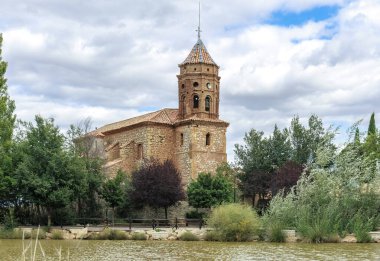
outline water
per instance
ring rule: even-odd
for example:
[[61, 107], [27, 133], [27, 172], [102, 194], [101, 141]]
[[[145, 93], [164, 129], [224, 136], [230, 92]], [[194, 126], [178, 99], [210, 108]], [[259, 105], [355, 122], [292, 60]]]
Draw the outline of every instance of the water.
[[[58, 260], [58, 252], [60, 247], [62, 250], [62, 260], [67, 260], [68, 250], [70, 261], [122, 260], [332, 260], [336, 261], [341, 260], [380, 260], [380, 244], [303, 244], [299, 243], [293, 244], [255, 243], [235, 243], [201, 242], [163, 241], [84, 241], [68, 240], [64, 241], [44, 240], [40, 242], [46, 256], [46, 260]], [[7, 261], [21, 260], [21, 254], [23, 249], [21, 240], [0, 240], [0, 261]], [[41, 254], [40, 247], [37, 245], [37, 256], [36, 260], [44, 260]], [[26, 260], [31, 260], [29, 252]], [[24, 241], [26, 247], [30, 241]]]

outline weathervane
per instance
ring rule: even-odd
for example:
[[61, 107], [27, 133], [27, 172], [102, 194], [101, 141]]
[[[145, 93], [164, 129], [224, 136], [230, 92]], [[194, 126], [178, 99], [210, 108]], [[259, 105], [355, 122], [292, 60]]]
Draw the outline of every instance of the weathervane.
[[198, 33], [198, 39], [200, 39], [200, 33], [202, 32], [200, 28], [201, 22], [201, 4], [199, 0], [199, 18], [198, 29], [196, 30]]

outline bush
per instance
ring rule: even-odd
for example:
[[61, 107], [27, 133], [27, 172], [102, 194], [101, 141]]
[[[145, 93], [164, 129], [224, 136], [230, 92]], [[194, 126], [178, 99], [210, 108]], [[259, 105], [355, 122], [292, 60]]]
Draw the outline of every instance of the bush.
[[353, 231], [357, 240], [358, 243], [368, 243], [372, 241], [372, 239], [368, 232], [371, 230], [371, 226], [370, 225], [368, 225], [372, 223], [370, 221], [366, 221], [358, 215], [359, 216], [355, 216], [353, 228], [354, 227]]
[[110, 234], [108, 239], [111, 240], [124, 240], [128, 239], [128, 236], [126, 232], [125, 231], [115, 230], [111, 230]]
[[270, 242], [285, 242], [285, 235], [283, 231], [284, 228], [285, 227], [280, 224], [276, 223], [272, 223], [268, 228], [268, 238]]
[[183, 233], [179, 238], [180, 240], [185, 241], [199, 241], [199, 237], [196, 235], [195, 235], [189, 231], [187, 231]]
[[218, 207], [213, 210], [210, 217], [208, 221], [208, 225], [214, 228], [219, 237], [220, 241], [248, 241], [252, 240], [255, 235], [257, 235], [261, 224], [260, 220], [256, 212], [255, 212], [248, 206], [237, 204], [226, 204]]
[[380, 204], [378, 189], [380, 185], [379, 173], [375, 173], [369, 161], [353, 147], [347, 147], [340, 153], [329, 147], [322, 146], [318, 149], [315, 163], [308, 166], [308, 172], [304, 173], [293, 190], [287, 195], [279, 194], [274, 197], [263, 219], [270, 225], [278, 223], [293, 227], [300, 232], [307, 241], [316, 243], [336, 241], [337, 235], [341, 235], [354, 232], [359, 242], [369, 242], [368, 231], [374, 229], [378, 223], [380, 216], [378, 211]]
[[[19, 229], [1, 229], [0, 232], [0, 239], [22, 239], [23, 231]], [[28, 233], [24, 233], [24, 238], [26, 239], [30, 238], [30, 234]]]
[[132, 234], [131, 239], [134, 240], [147, 240], [147, 237], [145, 233], [136, 232]]
[[208, 241], [222, 241], [221, 239], [221, 235], [217, 231], [211, 230], [212, 231], [207, 231], [207, 232], [205, 236], [205, 240]]
[[62, 240], [64, 238], [63, 235], [63, 231], [59, 230], [53, 230], [52, 232], [51, 239], [58, 240]]
[[127, 240], [128, 238], [128, 236], [126, 232], [125, 231], [115, 230], [108, 228], [107, 228], [102, 231], [102, 232], [90, 234], [87, 238], [89, 240]]
[[199, 219], [203, 218], [206, 214], [207, 213], [199, 212], [196, 210], [192, 210], [194, 211], [186, 212], [185, 217], [189, 219]]

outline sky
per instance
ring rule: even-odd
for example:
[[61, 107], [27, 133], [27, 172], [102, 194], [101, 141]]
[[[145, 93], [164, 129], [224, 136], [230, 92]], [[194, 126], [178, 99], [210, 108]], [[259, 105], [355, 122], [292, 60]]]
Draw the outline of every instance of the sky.
[[[3, 35], [3, 60], [8, 62], [7, 77], [10, 97], [16, 101], [16, 113], [19, 119], [32, 122], [36, 114], [54, 118], [57, 125], [64, 131], [70, 124], [76, 124], [88, 117], [92, 118], [93, 128], [164, 108], [178, 108], [177, 77], [179, 70], [178, 66], [186, 57], [197, 40], [198, 0], [145, 0], [135, 1], [125, 0], [67, 1], [51, 0], [2, 0], [0, 11], [0, 31]], [[252, 129], [263, 131], [269, 136], [275, 124], [282, 128], [288, 127], [292, 118], [297, 114], [305, 124], [311, 114], [317, 114], [324, 122], [325, 126], [333, 125], [340, 128], [341, 135], [345, 135], [345, 130], [354, 123], [363, 118], [362, 129], [366, 130], [371, 112], [380, 113], [380, 0], [268, 0], [264, 1], [242, 0], [202, 0], [201, 5], [201, 37], [213, 59], [220, 67], [221, 85], [220, 118], [230, 123], [227, 133], [227, 152], [229, 162], [234, 161], [234, 144], [242, 144], [245, 133]]]

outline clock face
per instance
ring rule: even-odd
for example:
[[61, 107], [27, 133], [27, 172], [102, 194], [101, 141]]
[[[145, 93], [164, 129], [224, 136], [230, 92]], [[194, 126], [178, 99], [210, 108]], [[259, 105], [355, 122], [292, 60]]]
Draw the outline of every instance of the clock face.
[[206, 86], [208, 89], [211, 89], [212, 86], [211, 83], [207, 83]]

